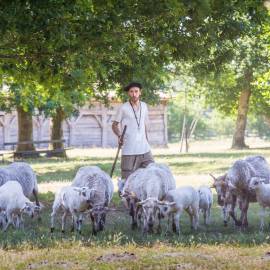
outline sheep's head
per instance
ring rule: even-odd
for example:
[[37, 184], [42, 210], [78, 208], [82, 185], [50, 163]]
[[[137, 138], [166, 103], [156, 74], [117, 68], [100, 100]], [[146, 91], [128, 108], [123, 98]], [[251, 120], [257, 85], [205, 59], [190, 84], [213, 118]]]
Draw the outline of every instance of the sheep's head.
[[106, 215], [109, 210], [109, 208], [104, 206], [105, 205], [95, 205], [90, 211], [90, 216], [92, 221], [93, 227], [93, 234], [95, 234], [99, 231], [101, 231], [103, 230], [105, 225]]
[[148, 198], [145, 200], [137, 203], [137, 208], [142, 207], [143, 216], [145, 221], [144, 223], [147, 224], [148, 228], [152, 229], [159, 214], [159, 206], [158, 204], [160, 201], [154, 198]]
[[250, 190], [254, 190], [258, 189], [258, 188], [261, 184], [265, 183], [265, 179], [258, 177], [252, 177], [250, 181], [249, 188]]
[[91, 189], [88, 187], [74, 187], [74, 190], [78, 192], [81, 197], [87, 202], [85, 203], [91, 204], [96, 191], [95, 189]]
[[226, 194], [226, 193], [228, 189], [228, 184], [226, 180], [226, 174], [218, 177], [216, 177], [211, 174], [210, 175], [214, 181], [213, 185], [210, 187], [215, 188], [215, 189], [217, 193], [218, 200], [218, 204], [221, 206], [223, 206], [225, 202]]
[[162, 218], [168, 217], [169, 214], [174, 212], [178, 209], [176, 209], [176, 203], [174, 202], [164, 201], [160, 201], [159, 200], [158, 205], [160, 212], [161, 219]]
[[24, 206], [21, 209], [21, 213], [26, 214], [33, 218], [37, 212], [37, 208], [40, 207], [31, 202], [25, 202]]

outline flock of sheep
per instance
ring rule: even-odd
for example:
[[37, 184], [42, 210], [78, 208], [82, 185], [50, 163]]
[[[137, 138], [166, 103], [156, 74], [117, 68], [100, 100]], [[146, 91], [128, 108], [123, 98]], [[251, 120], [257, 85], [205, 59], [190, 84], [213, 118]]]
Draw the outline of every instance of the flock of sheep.
[[[197, 229], [199, 221], [199, 212], [203, 212], [204, 224], [210, 224], [210, 214], [213, 203], [213, 198], [211, 187], [201, 186], [198, 190], [190, 186], [176, 188], [175, 180], [168, 166], [156, 163], [152, 163], [146, 167], [136, 170], [125, 182], [119, 179], [118, 184], [119, 194], [131, 217], [131, 228], [141, 227], [144, 233], [156, 231], [161, 232], [161, 219], [167, 219], [168, 225], [172, 222], [172, 231], [180, 233], [179, 219], [185, 210], [190, 217], [191, 227]], [[65, 232], [66, 218], [70, 213], [72, 218], [72, 230], [77, 230], [80, 234], [83, 221], [87, 216], [91, 218], [93, 235], [104, 229], [107, 211], [110, 211], [109, 205], [112, 198], [114, 189], [112, 180], [109, 175], [96, 166], [86, 166], [79, 169], [71, 185], [62, 188], [55, 196], [51, 216], [51, 232], [54, 232], [55, 217], [58, 213], [62, 212], [62, 232]], [[247, 213], [249, 202], [258, 201], [262, 208], [260, 229], [264, 227], [264, 207], [270, 207], [270, 167], [263, 156], [250, 156], [243, 160], [237, 160], [232, 166], [227, 173], [217, 178], [212, 175], [214, 182], [212, 187], [217, 191], [218, 203], [222, 208], [225, 227], [230, 215], [236, 224], [245, 228], [248, 224]], [[27, 214], [32, 217], [36, 216], [40, 217], [40, 212], [43, 207], [38, 200], [38, 189], [36, 175], [30, 166], [23, 162], [15, 162], [7, 166], [0, 168], [0, 225], [5, 232], [11, 224], [16, 228], [23, 228], [23, 214]], [[238, 203], [241, 214], [240, 219], [236, 218], [235, 208]], [[35, 202], [28, 200], [33, 194]]]

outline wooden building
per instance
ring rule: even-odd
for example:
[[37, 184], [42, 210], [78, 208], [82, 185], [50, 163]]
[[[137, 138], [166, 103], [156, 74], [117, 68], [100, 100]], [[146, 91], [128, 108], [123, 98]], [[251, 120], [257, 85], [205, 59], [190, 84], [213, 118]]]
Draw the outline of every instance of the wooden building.
[[[66, 141], [66, 146], [81, 147], [115, 147], [117, 144], [117, 139], [111, 130], [112, 118], [120, 104], [118, 101], [112, 101], [108, 108], [100, 103], [96, 102], [89, 106], [85, 106], [81, 108], [77, 117], [73, 117], [64, 121], [63, 125], [64, 137]], [[167, 145], [168, 140], [167, 135], [167, 100], [163, 99], [159, 105], [153, 106], [149, 106], [149, 138], [151, 145], [156, 145], [163, 146]], [[6, 142], [17, 142], [17, 116], [16, 111], [10, 113], [0, 112], [0, 149], [4, 149], [3, 144]], [[33, 119], [33, 133], [34, 140], [50, 140], [50, 133], [51, 119], [43, 116], [34, 116]]]

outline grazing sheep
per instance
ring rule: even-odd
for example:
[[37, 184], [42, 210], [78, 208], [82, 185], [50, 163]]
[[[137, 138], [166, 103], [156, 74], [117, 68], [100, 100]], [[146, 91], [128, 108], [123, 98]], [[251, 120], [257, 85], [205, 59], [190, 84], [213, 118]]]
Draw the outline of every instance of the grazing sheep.
[[32, 169], [27, 163], [21, 162], [14, 162], [14, 163], [7, 165], [9, 166], [1, 167], [0, 170], [0, 186], [11, 180], [16, 181], [20, 183], [22, 187], [24, 195], [28, 198], [30, 198], [32, 194], [33, 195], [35, 199], [37, 205], [40, 205], [38, 198], [38, 188], [36, 175]]
[[206, 186], [200, 186], [198, 190], [199, 196], [199, 208], [203, 213], [204, 221], [204, 225], [209, 225], [210, 223], [211, 208], [213, 204], [213, 196], [212, 192], [210, 188]]
[[137, 219], [142, 215], [144, 219], [144, 224], [143, 229], [144, 233], [147, 232], [152, 231], [154, 226], [158, 219], [159, 222], [158, 229], [160, 229], [160, 224], [158, 202], [163, 199], [168, 191], [175, 188], [175, 181], [171, 173], [168, 173], [168, 166], [164, 167], [157, 165], [150, 165], [145, 168], [139, 169], [129, 176], [127, 180], [123, 189], [123, 194], [122, 196], [125, 201], [126, 206], [129, 208], [132, 219], [132, 228], [135, 228], [137, 225]]
[[[269, 183], [270, 179], [270, 168], [267, 162], [264, 157], [260, 156], [250, 156], [243, 160], [237, 160], [232, 166], [226, 174], [222, 176], [215, 180], [214, 185], [218, 194], [218, 201], [225, 203], [231, 198], [230, 208], [229, 212], [234, 221], [236, 225], [244, 227], [248, 227], [247, 213], [250, 202], [256, 202], [256, 195], [254, 191], [250, 191], [249, 186], [250, 181], [252, 177], [259, 177], [264, 178], [266, 183]], [[237, 219], [235, 213], [235, 207], [238, 200], [241, 215], [240, 220]]]
[[196, 230], [198, 226], [199, 216], [199, 195], [197, 191], [191, 186], [182, 187], [168, 191], [163, 201], [159, 203], [161, 217], [168, 217], [168, 221], [172, 218], [172, 230], [175, 232], [180, 233], [180, 225], [179, 223], [181, 214], [184, 210], [188, 213], [190, 217], [191, 227]]
[[90, 211], [90, 215], [92, 222], [92, 229], [94, 235], [99, 231], [103, 230], [105, 225], [106, 215], [108, 211], [108, 206], [112, 198], [113, 194], [114, 188], [112, 180], [109, 175], [96, 166], [86, 166], [80, 168], [77, 173], [72, 183], [72, 186], [78, 186], [76, 187], [86, 186], [96, 191], [91, 199], [91, 205], [92, 209]]
[[270, 207], [270, 184], [265, 184], [265, 179], [258, 177], [252, 177], [250, 183], [250, 190], [254, 190], [256, 194], [256, 197], [258, 202], [261, 207], [260, 214], [260, 230], [263, 230], [264, 228], [265, 207]]
[[75, 226], [79, 233], [81, 233], [82, 218], [82, 214], [89, 210], [90, 208], [91, 199], [93, 198], [95, 190], [91, 189], [88, 187], [80, 187], [68, 186], [62, 188], [56, 195], [52, 208], [51, 219], [51, 232], [55, 231], [54, 230], [54, 220], [56, 215], [60, 209], [64, 210], [62, 217], [62, 233], [66, 232], [65, 231], [66, 218], [69, 212], [72, 216], [72, 232]]
[[[23, 223], [22, 218], [23, 213], [27, 214], [32, 217], [34, 217], [35, 213], [39, 212], [40, 208], [41, 207], [36, 205], [32, 202], [24, 195], [22, 187], [17, 181], [8, 181], [0, 187], [0, 212], [5, 211], [7, 222], [2, 230], [6, 231], [10, 225], [14, 225], [15, 228], [22, 226]], [[14, 218], [16, 219], [15, 224], [14, 223]]]

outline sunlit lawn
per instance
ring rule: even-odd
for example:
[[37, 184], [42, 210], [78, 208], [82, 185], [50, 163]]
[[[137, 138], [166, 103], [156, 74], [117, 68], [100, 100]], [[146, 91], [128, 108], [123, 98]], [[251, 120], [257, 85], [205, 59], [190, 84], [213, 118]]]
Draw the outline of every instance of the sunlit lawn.
[[[257, 204], [252, 204], [249, 210], [249, 219], [250, 225], [247, 231], [241, 231], [232, 224], [225, 228], [222, 223], [220, 208], [215, 203], [213, 207], [211, 225], [207, 227], [201, 224], [197, 232], [191, 231], [188, 217], [184, 213], [181, 223], [181, 234], [177, 235], [166, 231], [166, 224], [164, 220], [162, 233], [143, 236], [140, 230], [131, 231], [128, 214], [123, 207], [117, 194], [113, 198], [112, 207], [117, 209], [108, 215], [105, 231], [96, 236], [92, 236], [90, 221], [84, 221], [82, 236], [68, 231], [64, 236], [60, 231], [60, 220], [58, 220], [55, 234], [52, 237], [49, 231], [51, 206], [54, 197], [53, 193], [62, 186], [70, 183], [79, 167], [87, 165], [97, 165], [109, 173], [117, 149], [75, 149], [68, 151], [68, 160], [53, 158], [42, 158], [28, 161], [38, 175], [41, 201], [46, 205], [42, 215], [42, 222], [25, 218], [25, 231], [15, 231], [11, 229], [6, 233], [0, 232], [0, 257], [3, 258], [0, 265], [0, 269], [161, 269], [270, 269], [270, 257], [267, 252], [270, 251], [269, 227], [264, 233], [259, 232], [258, 227], [259, 221]], [[178, 145], [175, 144], [163, 149], [152, 149], [156, 161], [169, 165], [177, 181], [177, 186], [186, 185], [198, 186], [202, 184], [211, 184], [211, 179], [208, 174], [213, 173], [217, 175], [224, 173], [235, 160], [250, 155], [259, 154], [263, 155], [270, 161], [269, 143], [258, 141], [252, 143], [257, 148], [240, 151], [229, 150], [229, 141], [209, 142], [193, 142], [189, 154], [178, 153]], [[120, 175], [119, 162], [114, 175], [114, 181]]]

